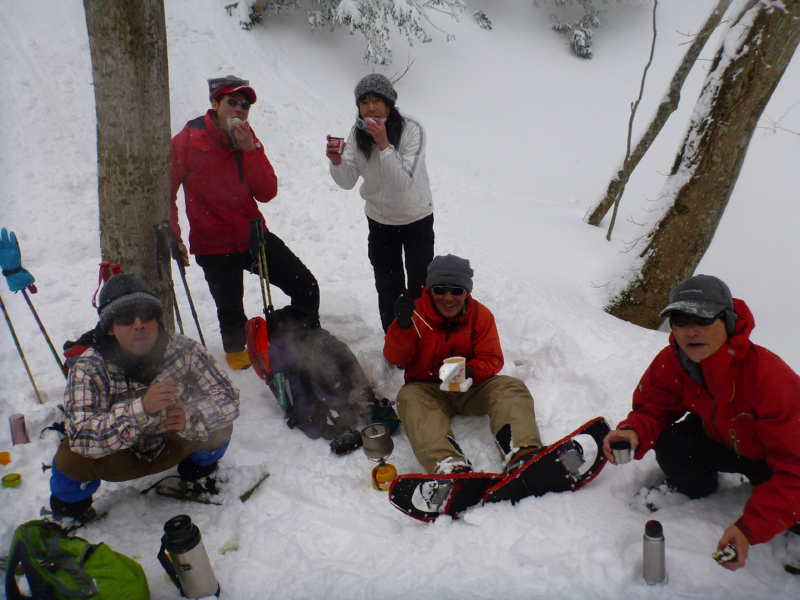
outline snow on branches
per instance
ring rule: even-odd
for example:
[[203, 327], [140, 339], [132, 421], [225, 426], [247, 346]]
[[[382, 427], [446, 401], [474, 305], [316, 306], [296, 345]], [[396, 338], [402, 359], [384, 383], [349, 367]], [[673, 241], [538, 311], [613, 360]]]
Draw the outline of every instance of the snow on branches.
[[[244, 28], [249, 29], [269, 13], [277, 14], [290, 8], [306, 10], [312, 32], [328, 26], [332, 31], [337, 27], [346, 27], [352, 35], [360, 31], [366, 39], [365, 62], [375, 65], [385, 66], [391, 64], [393, 55], [389, 40], [392, 23], [407, 39], [410, 46], [417, 40], [426, 43], [432, 41], [429, 27], [442, 31], [430, 19], [430, 11], [441, 13], [457, 20], [458, 14], [467, 8], [463, 0], [257, 0], [250, 7], [247, 21], [241, 22]], [[452, 34], [444, 32], [448, 41], [455, 39]]]

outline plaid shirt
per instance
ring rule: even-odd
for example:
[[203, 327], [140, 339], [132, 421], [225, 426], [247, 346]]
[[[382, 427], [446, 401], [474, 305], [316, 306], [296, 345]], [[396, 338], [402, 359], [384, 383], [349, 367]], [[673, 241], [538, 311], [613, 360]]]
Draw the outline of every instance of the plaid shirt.
[[[70, 370], [65, 396], [65, 409], [68, 420], [67, 429], [72, 451], [90, 458], [98, 458], [127, 448], [140, 457], [151, 460], [160, 453], [171, 433], [161, 424], [166, 417], [166, 409], [150, 415], [145, 411], [142, 400], [149, 386], [127, 377], [120, 366], [104, 358], [96, 350], [89, 348]], [[178, 381], [183, 385], [178, 400], [185, 404], [186, 425], [178, 434], [183, 438], [193, 440], [207, 440], [210, 433], [227, 426], [239, 416], [239, 392], [211, 355], [198, 343], [184, 335], [168, 333], [168, 339], [160, 371], [152, 383], [168, 380]]]

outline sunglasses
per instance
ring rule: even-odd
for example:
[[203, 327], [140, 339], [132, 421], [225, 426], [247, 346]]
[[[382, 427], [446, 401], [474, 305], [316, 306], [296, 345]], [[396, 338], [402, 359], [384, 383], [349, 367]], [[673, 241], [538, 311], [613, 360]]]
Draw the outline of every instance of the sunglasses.
[[229, 97], [226, 100], [228, 104], [232, 107], [236, 107], [237, 105], [241, 105], [242, 110], [246, 111], [250, 109], [251, 103], [246, 100], [238, 101], [234, 98]]
[[463, 295], [466, 289], [462, 287], [446, 286], [436, 286], [431, 289], [432, 293], [438, 296], [443, 296], [449, 293], [453, 296], [456, 297]]
[[708, 318], [701, 317], [684, 313], [670, 313], [669, 320], [672, 326], [683, 327], [687, 327], [692, 320], [699, 326], [705, 327], [713, 324], [720, 318], [721, 314]]
[[146, 323], [159, 317], [159, 311], [154, 308], [147, 308], [149, 309], [139, 310], [114, 317], [114, 322], [116, 325], [123, 326], [132, 326], [138, 316], [142, 323]]

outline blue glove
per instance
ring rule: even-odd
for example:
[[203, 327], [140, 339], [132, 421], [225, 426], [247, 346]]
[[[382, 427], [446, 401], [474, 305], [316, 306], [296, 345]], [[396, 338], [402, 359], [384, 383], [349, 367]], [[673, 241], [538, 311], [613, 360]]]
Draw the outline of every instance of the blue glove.
[[34, 284], [35, 280], [33, 276], [25, 269], [21, 265], [21, 254], [18, 242], [14, 232], [9, 233], [4, 227], [0, 232], [0, 266], [5, 277], [9, 288], [13, 292], [17, 292], [26, 288]]

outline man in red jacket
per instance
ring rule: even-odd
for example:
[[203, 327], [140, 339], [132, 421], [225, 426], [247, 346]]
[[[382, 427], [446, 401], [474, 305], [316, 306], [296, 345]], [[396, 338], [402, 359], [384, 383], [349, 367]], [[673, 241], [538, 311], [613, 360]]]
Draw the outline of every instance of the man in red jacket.
[[750, 544], [765, 543], [800, 520], [800, 378], [777, 355], [752, 343], [749, 338], [755, 319], [744, 302], [731, 296], [728, 286], [716, 277], [698, 274], [677, 285], [671, 292], [669, 305], [659, 314], [671, 321], [670, 345], [662, 350], [647, 369], [633, 395], [633, 411], [604, 440], [604, 454], [616, 465], [609, 443], [628, 439], [638, 460], [652, 448], [672, 490], [700, 499], [716, 491], [719, 471], [746, 475], [755, 489], [740, 518], [723, 533], [716, 550], [732, 544], [738, 557], [724, 566], [734, 571], [745, 564]]
[[[248, 123], [249, 110], [257, 98], [248, 81], [230, 75], [222, 78], [208, 79], [211, 108], [205, 115], [188, 122], [182, 131], [172, 139], [171, 223], [186, 265], [190, 264], [187, 250], [181, 239], [177, 203], [177, 191], [183, 184], [187, 216], [190, 224], [189, 242], [190, 250], [203, 270], [217, 309], [224, 351], [229, 365], [236, 370], [250, 365], [246, 347], [246, 316], [243, 303], [243, 270], [259, 273], [249, 249], [250, 218], [262, 217], [256, 202], [267, 203], [277, 195], [277, 178], [261, 144]], [[265, 228], [265, 249], [269, 281], [290, 296], [292, 306], [308, 314], [311, 320], [317, 319], [320, 299], [317, 281], [308, 269], [277, 236]]]
[[[384, 357], [392, 364], [405, 367], [405, 384], [397, 396], [399, 415], [416, 457], [428, 473], [470, 472], [473, 468], [456, 441], [450, 426], [450, 417], [457, 414], [477, 416], [489, 415], [491, 430], [509, 473], [542, 448], [531, 393], [520, 379], [498, 374], [504, 362], [494, 317], [488, 309], [471, 297], [473, 271], [468, 260], [452, 255], [435, 257], [427, 269], [426, 286], [420, 298], [415, 301], [403, 294], [394, 305], [395, 318], [385, 337]], [[439, 370], [445, 359], [456, 356], [466, 358], [466, 377], [472, 379], [472, 386], [464, 392], [444, 391], [440, 388]]]

